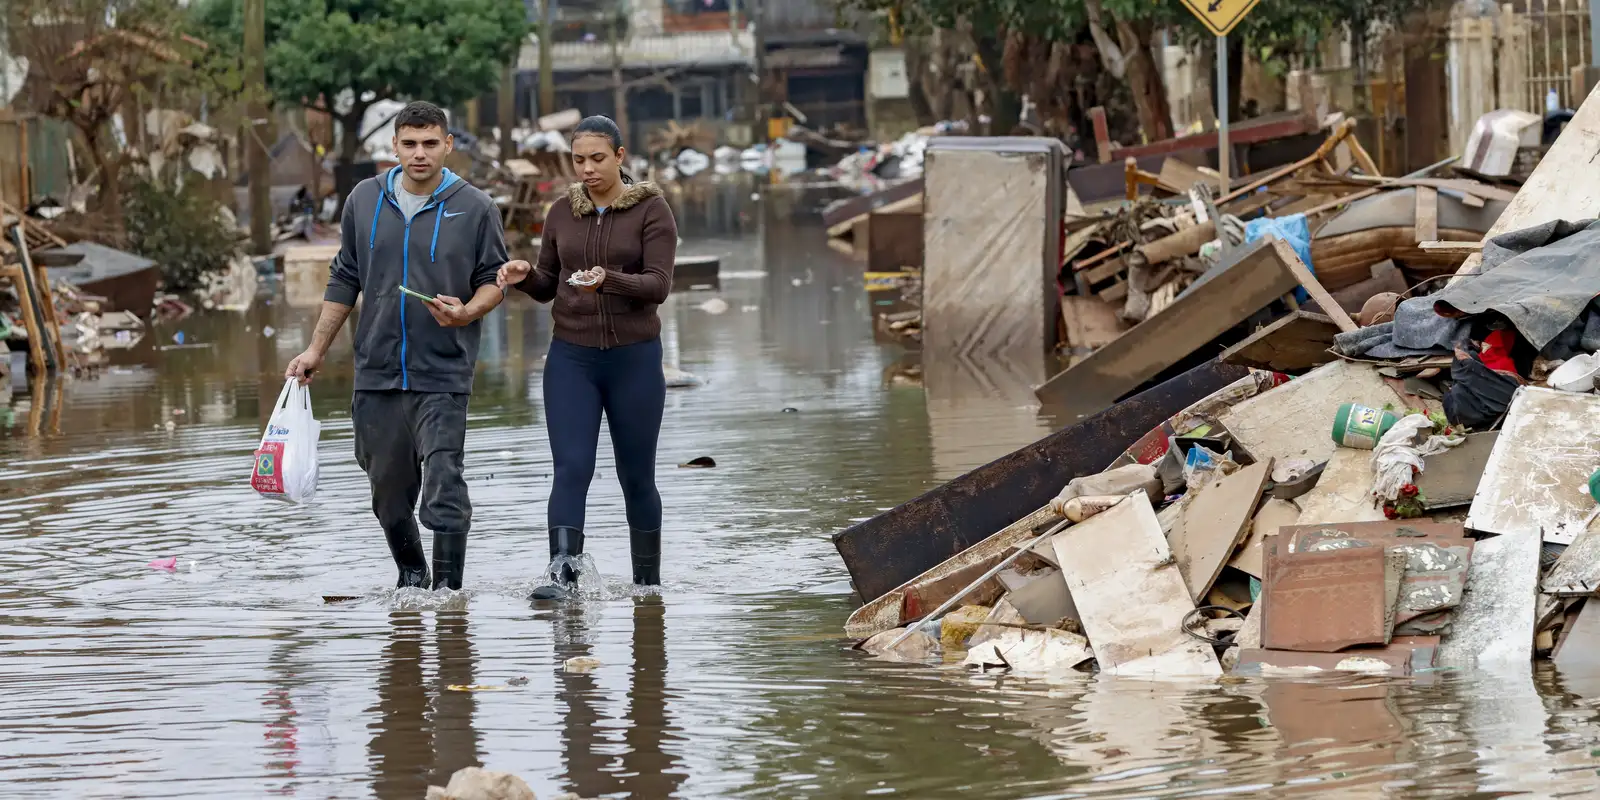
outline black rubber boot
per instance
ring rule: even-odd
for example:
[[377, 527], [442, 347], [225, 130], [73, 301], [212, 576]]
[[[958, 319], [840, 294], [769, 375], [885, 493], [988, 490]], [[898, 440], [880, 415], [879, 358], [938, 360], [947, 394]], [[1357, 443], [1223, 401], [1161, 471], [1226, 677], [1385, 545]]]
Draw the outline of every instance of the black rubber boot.
[[433, 581], [432, 588], [437, 591], [442, 588], [457, 590], [462, 588], [465, 564], [467, 533], [435, 532], [433, 548]]
[[661, 538], [661, 530], [645, 531], [630, 527], [630, 545], [634, 584], [642, 586], [656, 586], [660, 584]]
[[429, 588], [429, 573], [427, 557], [424, 551], [419, 531], [414, 520], [408, 520], [403, 524], [385, 532], [388, 545], [399, 572], [396, 588]]
[[[575, 557], [583, 554], [584, 534], [579, 529], [568, 527], [556, 527], [549, 530], [549, 548], [551, 562], [560, 556]], [[569, 564], [563, 565], [558, 574], [553, 572], [549, 577], [549, 584], [536, 588], [532, 594], [532, 600], [557, 600], [569, 598], [578, 576]]]

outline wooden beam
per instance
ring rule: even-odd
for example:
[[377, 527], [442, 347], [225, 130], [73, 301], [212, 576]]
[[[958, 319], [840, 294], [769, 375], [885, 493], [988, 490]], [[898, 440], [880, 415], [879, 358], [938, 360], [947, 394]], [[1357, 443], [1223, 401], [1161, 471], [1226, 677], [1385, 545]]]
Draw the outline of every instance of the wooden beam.
[[1418, 186], [1415, 190], [1415, 206], [1414, 229], [1417, 242], [1434, 241], [1438, 240], [1438, 191], [1434, 187]]
[[1300, 285], [1306, 292], [1323, 310], [1342, 332], [1351, 332], [1359, 328], [1338, 303], [1321, 285], [1311, 272], [1299, 258], [1291, 246], [1276, 237], [1271, 237], [1272, 245], [1279, 257], [1295, 277]]
[[1105, 109], [1097, 106], [1089, 109], [1088, 114], [1091, 121], [1096, 145], [1099, 163], [1105, 164], [1112, 161], [1112, 150]]
[[1263, 239], [1239, 249], [1234, 259], [1198, 280], [1168, 308], [1137, 325], [1117, 339], [1046, 382], [1036, 390], [1036, 396], [1046, 405], [1069, 405], [1083, 413], [1103, 409], [1205, 345], [1236, 324], [1295, 288], [1298, 281], [1272, 240]]
[[1225, 350], [1219, 359], [1225, 363], [1291, 374], [1299, 374], [1337, 359], [1329, 350], [1338, 331], [1331, 319], [1324, 315], [1303, 311], [1298, 311], [1278, 319], [1238, 344]]

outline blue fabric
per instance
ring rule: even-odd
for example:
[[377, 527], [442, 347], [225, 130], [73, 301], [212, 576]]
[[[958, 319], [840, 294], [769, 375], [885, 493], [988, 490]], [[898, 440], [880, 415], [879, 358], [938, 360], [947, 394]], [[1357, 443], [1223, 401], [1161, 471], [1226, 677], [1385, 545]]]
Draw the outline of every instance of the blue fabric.
[[[1290, 245], [1309, 270], [1315, 275], [1315, 268], [1312, 261], [1309, 227], [1304, 214], [1295, 214], [1290, 216], [1273, 218], [1263, 217], [1249, 221], [1246, 225], [1246, 244], [1253, 242], [1269, 234], [1275, 235]], [[1303, 288], [1297, 288], [1294, 293], [1297, 301], [1306, 302], [1309, 298]]]
[[549, 526], [584, 530], [587, 492], [595, 472], [602, 411], [610, 431], [618, 478], [623, 491], [628, 523], [632, 528], [649, 531], [660, 530], [662, 520], [661, 500], [655, 484], [655, 461], [665, 398], [661, 340], [657, 339], [605, 349], [580, 346], [556, 339], [551, 344], [543, 376], [544, 411], [555, 471], [547, 511]]

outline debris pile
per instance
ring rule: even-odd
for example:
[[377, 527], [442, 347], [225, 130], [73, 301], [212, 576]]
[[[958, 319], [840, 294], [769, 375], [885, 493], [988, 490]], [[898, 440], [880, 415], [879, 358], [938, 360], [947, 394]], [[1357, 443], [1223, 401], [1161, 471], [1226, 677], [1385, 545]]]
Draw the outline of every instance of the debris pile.
[[[1038, 509], [910, 580], [880, 581], [864, 553], [840, 545], [858, 585], [877, 585], [845, 626], [860, 648], [885, 658], [958, 662], [971, 669], [1057, 677], [1089, 671], [1143, 675], [1298, 674], [1333, 671], [1396, 675], [1545, 659], [1575, 667], [1600, 647], [1600, 559], [1600, 438], [1593, 434], [1600, 415], [1600, 220], [1560, 221], [1568, 202], [1563, 175], [1590, 158], [1580, 137], [1560, 140], [1479, 242], [1449, 248], [1449, 264], [1419, 258], [1399, 267], [1401, 286], [1357, 301], [1340, 293], [1378, 246], [1428, 253], [1445, 229], [1464, 239], [1471, 231], [1443, 221], [1447, 192], [1466, 208], [1489, 206], [1485, 185], [1451, 181], [1372, 181], [1356, 175], [1295, 178], [1300, 186], [1355, 188], [1375, 200], [1400, 191], [1419, 213], [1399, 240], [1344, 241], [1330, 252], [1281, 225], [1243, 235], [1200, 194], [1194, 198], [1235, 251], [1201, 270], [1176, 268], [1160, 284], [1143, 283], [1153, 309], [1166, 282], [1179, 282], [1178, 297], [1159, 311], [1106, 306], [1105, 317], [1142, 313], [1144, 320], [1039, 390], [1101, 396], [1103, 414], [1052, 436], [1078, 442], [1116, 430], [1119, 398], [1251, 314], [1249, 337], [1148, 394], [1182, 391], [1190, 374], [1245, 370], [1230, 386], [1179, 395], [1192, 402], [1103, 465], [1037, 466], [1038, 450], [995, 470], [1072, 470], [1077, 476]], [[1172, 214], [1142, 214], [1138, 203], [1099, 225], [1126, 243], [1118, 257], [1133, 271], [1139, 249], [1172, 236]], [[1207, 259], [1201, 248], [1185, 248], [1179, 259]], [[1300, 298], [1286, 313], [1276, 302], [1286, 295]], [[1362, 233], [1353, 223], [1334, 238]]]

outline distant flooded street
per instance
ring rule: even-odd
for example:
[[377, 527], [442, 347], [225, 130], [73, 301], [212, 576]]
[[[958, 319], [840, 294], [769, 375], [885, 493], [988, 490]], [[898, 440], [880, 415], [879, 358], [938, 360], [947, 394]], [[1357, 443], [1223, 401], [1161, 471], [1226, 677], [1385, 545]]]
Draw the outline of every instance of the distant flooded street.
[[[1031, 391], [897, 382], [890, 375], [911, 356], [876, 339], [860, 264], [827, 248], [817, 210], [842, 191], [753, 186], [747, 178], [689, 183], [672, 196], [687, 254], [721, 256], [721, 290], [677, 293], [662, 310], [667, 363], [704, 378], [705, 386], [669, 391], [658, 466], [666, 519], [661, 597], [632, 597], [622, 498], [605, 442], [589, 501], [589, 549], [608, 580], [609, 598], [577, 608], [535, 609], [525, 599], [547, 561], [544, 506], [551, 475], [539, 381], [550, 332], [549, 312], [522, 296], [487, 319], [468, 433], [467, 473], [475, 512], [464, 593], [394, 592], [392, 565], [351, 452], [349, 331], [313, 388], [321, 435], [322, 482], [314, 505], [294, 509], [258, 499], [244, 473], [289, 359], [305, 348], [317, 310], [278, 293], [242, 314], [208, 313], [161, 325], [98, 378], [22, 389], [0, 411], [0, 575], [0, 780], [8, 797], [201, 798], [416, 798], [466, 765], [519, 773], [544, 798], [567, 790], [586, 797], [1169, 797], [1258, 793], [1352, 797], [1575, 796], [1593, 792], [1600, 769], [1600, 667], [1585, 677], [1541, 667], [1509, 674], [1434, 672], [1412, 678], [1240, 679], [1184, 684], [1091, 678], [1055, 685], [917, 664], [871, 661], [840, 637], [853, 600], [830, 535], [1052, 431], [1029, 404]], [[600, 661], [592, 673], [562, 671], [575, 655]], [[678, 469], [699, 455], [715, 458], [715, 469]], [[714, 295], [728, 302], [723, 314], [699, 308]], [[323, 595], [359, 595], [352, 603], [324, 604]], [[146, 566], [175, 556], [173, 572]]]

